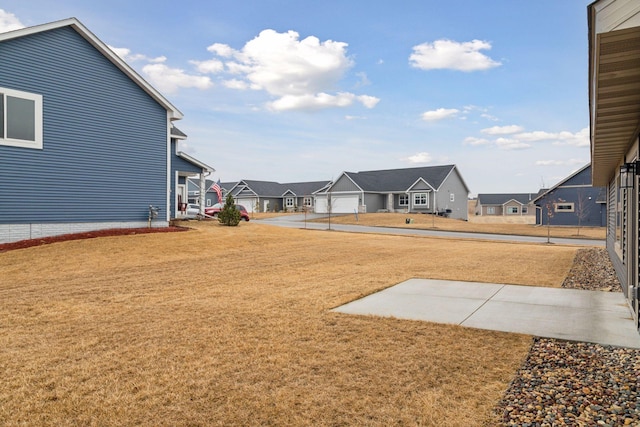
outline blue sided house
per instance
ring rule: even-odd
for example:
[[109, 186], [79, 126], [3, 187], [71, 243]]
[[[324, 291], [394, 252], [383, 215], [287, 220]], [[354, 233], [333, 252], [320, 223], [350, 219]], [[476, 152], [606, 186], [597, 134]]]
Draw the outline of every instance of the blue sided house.
[[[182, 118], [182, 113], [75, 18], [0, 34], [0, 243], [68, 233], [110, 228], [165, 226], [178, 215], [181, 196], [186, 198], [186, 176], [211, 174], [213, 169], [180, 151], [179, 142], [187, 136], [173, 126], [173, 122]], [[155, 207], [158, 215], [149, 222], [150, 206]]]
[[580, 226], [601, 227], [606, 226], [606, 190], [602, 187], [593, 187], [592, 182], [592, 167], [589, 163], [541, 194], [533, 201], [537, 207], [536, 212], [536, 225]]

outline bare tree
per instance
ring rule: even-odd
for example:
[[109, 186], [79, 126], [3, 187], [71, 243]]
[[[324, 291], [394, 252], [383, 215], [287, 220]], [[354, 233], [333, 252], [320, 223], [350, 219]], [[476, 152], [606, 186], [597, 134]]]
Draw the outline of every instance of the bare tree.
[[547, 218], [547, 243], [551, 243], [550, 240], [550, 232], [551, 220], [554, 216], [555, 212], [555, 205], [564, 201], [565, 200], [559, 199], [553, 199], [549, 198], [547, 202], [545, 203], [545, 207], [546, 211], [545, 214]]
[[577, 235], [580, 235], [580, 230], [582, 223], [582, 221], [586, 219], [590, 213], [591, 205], [588, 201], [592, 198], [586, 195], [583, 189], [578, 189], [578, 196], [577, 203], [575, 207], [575, 213], [578, 219]]

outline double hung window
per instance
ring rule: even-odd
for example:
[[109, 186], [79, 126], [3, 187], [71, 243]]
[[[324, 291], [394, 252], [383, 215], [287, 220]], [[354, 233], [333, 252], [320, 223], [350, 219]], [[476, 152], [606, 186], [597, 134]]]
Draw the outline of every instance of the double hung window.
[[414, 195], [413, 202], [414, 206], [427, 207], [429, 206], [429, 202], [428, 195], [427, 193], [415, 193]]

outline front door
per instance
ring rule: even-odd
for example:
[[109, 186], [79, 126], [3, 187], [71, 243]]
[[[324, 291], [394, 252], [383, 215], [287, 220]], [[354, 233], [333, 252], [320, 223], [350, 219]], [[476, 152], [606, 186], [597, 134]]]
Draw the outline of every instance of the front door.
[[182, 184], [178, 184], [176, 194], [177, 192], [176, 210], [175, 217], [178, 218], [182, 215], [184, 215], [184, 211], [180, 209], [184, 206], [186, 206], [188, 199], [187, 189], [186, 185]]

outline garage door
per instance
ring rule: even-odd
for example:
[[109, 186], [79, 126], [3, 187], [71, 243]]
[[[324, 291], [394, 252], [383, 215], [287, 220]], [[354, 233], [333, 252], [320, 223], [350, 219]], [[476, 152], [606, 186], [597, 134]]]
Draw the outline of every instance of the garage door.
[[358, 201], [359, 199], [357, 195], [343, 196], [332, 195], [331, 199], [332, 203], [331, 212], [334, 213], [353, 213], [358, 211]]
[[243, 205], [249, 213], [253, 213], [254, 209], [254, 207], [255, 199], [251, 198], [252, 199], [238, 199], [236, 200], [236, 204]]
[[317, 196], [315, 200], [315, 207], [314, 209], [315, 213], [328, 213], [327, 206], [327, 201], [326, 197], [318, 196]]

